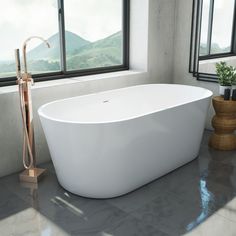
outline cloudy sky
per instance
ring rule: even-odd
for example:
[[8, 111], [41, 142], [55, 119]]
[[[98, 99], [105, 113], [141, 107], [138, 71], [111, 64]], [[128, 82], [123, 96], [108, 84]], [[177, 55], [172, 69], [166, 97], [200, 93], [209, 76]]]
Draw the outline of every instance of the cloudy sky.
[[[213, 27], [212, 42], [214, 43], [218, 43], [219, 46], [223, 48], [229, 46], [231, 42], [232, 21], [233, 17], [234, 4], [234, 0], [215, 0], [214, 16]], [[210, 0], [203, 0], [203, 18], [202, 27], [201, 42], [206, 43], [207, 41], [208, 22], [209, 10], [209, 6]]]
[[[57, 0], [6, 0], [1, 4], [0, 13], [0, 60], [8, 60], [14, 58], [14, 48], [21, 48], [24, 40], [30, 36], [35, 35], [41, 36], [47, 39], [54, 34], [58, 32]], [[65, 17], [66, 30], [73, 32], [90, 41], [94, 41], [101, 39], [121, 30], [122, 20], [121, 14], [122, 10], [121, 0], [65, 0], [65, 11], [66, 19]], [[31, 42], [31, 48], [36, 46], [38, 42]]]

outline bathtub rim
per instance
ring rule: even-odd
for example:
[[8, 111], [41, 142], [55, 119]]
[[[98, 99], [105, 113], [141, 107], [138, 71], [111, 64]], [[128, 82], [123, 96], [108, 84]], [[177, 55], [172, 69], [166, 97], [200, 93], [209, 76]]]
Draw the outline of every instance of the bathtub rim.
[[[208, 89], [196, 86], [185, 85], [179, 84], [140, 84], [142, 85], [129, 86], [121, 88], [102, 91], [100, 92], [96, 92], [88, 94], [70, 97], [69, 98], [59, 99], [45, 104], [39, 107], [37, 111], [40, 118], [41, 120], [41, 117], [48, 120], [60, 123], [69, 124], [94, 125], [103, 124], [103, 125], [108, 124], [112, 124], [127, 121], [150, 115], [163, 111], [167, 110], [181, 106], [191, 103], [204, 100], [205, 99], [211, 98], [213, 96], [213, 92]], [[196, 99], [179, 104], [174, 105], [170, 107], [154, 110], [148, 113], [142, 114], [138, 116], [130, 116], [129, 118], [123, 119], [118, 119], [109, 121], [91, 122], [72, 121], [68, 119], [69, 120], [54, 118], [52, 116], [46, 115], [43, 111], [46, 107], [55, 104], [53, 103], [63, 102], [63, 101], [77, 98], [84, 97], [92, 96], [98, 94], [103, 94], [103, 93], [115, 91], [120, 90], [127, 88], [145, 86], [149, 86], [151, 85], [165, 85], [170, 86], [168, 85], [173, 85], [177, 87], [191, 87], [191, 88], [204, 90], [206, 91], [206, 95], [198, 99]]]

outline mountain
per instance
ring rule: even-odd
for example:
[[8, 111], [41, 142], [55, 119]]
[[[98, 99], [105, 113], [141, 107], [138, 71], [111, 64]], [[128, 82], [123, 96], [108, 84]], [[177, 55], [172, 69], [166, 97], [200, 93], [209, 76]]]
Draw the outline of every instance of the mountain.
[[[57, 62], [60, 58], [60, 52], [59, 33], [52, 35], [48, 40], [49, 44], [50, 44], [51, 48], [47, 48], [47, 46], [43, 43], [42, 43], [38, 46], [27, 53], [28, 60], [38, 60], [38, 59], [50, 61], [57, 60]], [[75, 34], [71, 32], [67, 31], [65, 32], [66, 42], [66, 49], [67, 55], [73, 55], [77, 53], [80, 49], [82, 47], [88, 44], [90, 44], [90, 42]]]
[[[67, 52], [66, 56], [67, 62], [67, 70], [76, 70], [93, 68], [111, 66], [120, 65], [122, 62], [122, 32], [118, 32], [112, 35], [105, 38], [92, 43], [71, 32], [66, 31], [66, 46]], [[56, 34], [51, 37], [48, 40], [52, 48], [48, 49], [43, 43], [38, 46], [27, 53], [28, 59], [28, 68], [31, 73], [34, 74], [51, 72], [60, 71], [60, 57], [59, 53], [60, 51], [59, 36], [60, 35]], [[15, 75], [15, 65], [14, 61], [4, 61], [0, 63], [0, 77], [9, 76]]]
[[84, 46], [81, 48], [80, 49], [79, 53], [83, 53], [85, 51], [87, 52], [92, 50], [108, 48], [116, 48], [120, 49], [122, 45], [122, 32], [120, 31], [103, 39], [97, 41]]
[[72, 57], [67, 57], [67, 64], [68, 70], [74, 70], [91, 68], [98, 67], [103, 67], [107, 66], [120, 65], [122, 62], [122, 32], [118, 32], [108, 37], [86, 45], [80, 48], [77, 55], [71, 56]]

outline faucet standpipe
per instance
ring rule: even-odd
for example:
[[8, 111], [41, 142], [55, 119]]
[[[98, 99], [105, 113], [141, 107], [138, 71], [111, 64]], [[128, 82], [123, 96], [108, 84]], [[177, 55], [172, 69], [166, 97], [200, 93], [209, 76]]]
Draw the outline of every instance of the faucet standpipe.
[[15, 50], [16, 67], [16, 71], [17, 83], [19, 87], [20, 103], [21, 112], [23, 124], [24, 137], [23, 140], [23, 164], [26, 170], [20, 174], [20, 180], [24, 182], [30, 182], [37, 183], [39, 179], [45, 171], [45, 169], [36, 168], [35, 145], [34, 137], [33, 116], [32, 104], [31, 91], [31, 85], [33, 85], [33, 79], [31, 75], [27, 70], [27, 63], [26, 52], [27, 44], [31, 39], [36, 38], [41, 40], [46, 43], [47, 46], [50, 47], [49, 43], [41, 37], [37, 36], [32, 36], [25, 41], [23, 45], [23, 53], [24, 69], [24, 73], [21, 73], [21, 68], [19, 48]]

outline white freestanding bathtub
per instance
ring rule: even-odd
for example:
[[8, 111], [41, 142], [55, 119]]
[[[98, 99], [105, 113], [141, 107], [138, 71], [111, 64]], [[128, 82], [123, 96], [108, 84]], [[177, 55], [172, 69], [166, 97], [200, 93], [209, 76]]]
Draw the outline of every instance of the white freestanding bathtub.
[[212, 94], [209, 90], [191, 86], [164, 84], [151, 84], [130, 87], [56, 101], [42, 106], [38, 111], [46, 137], [59, 182], [66, 189], [71, 192], [82, 196], [96, 198], [109, 198], [125, 194], [152, 181], [189, 162], [198, 156], [206, 116]]

